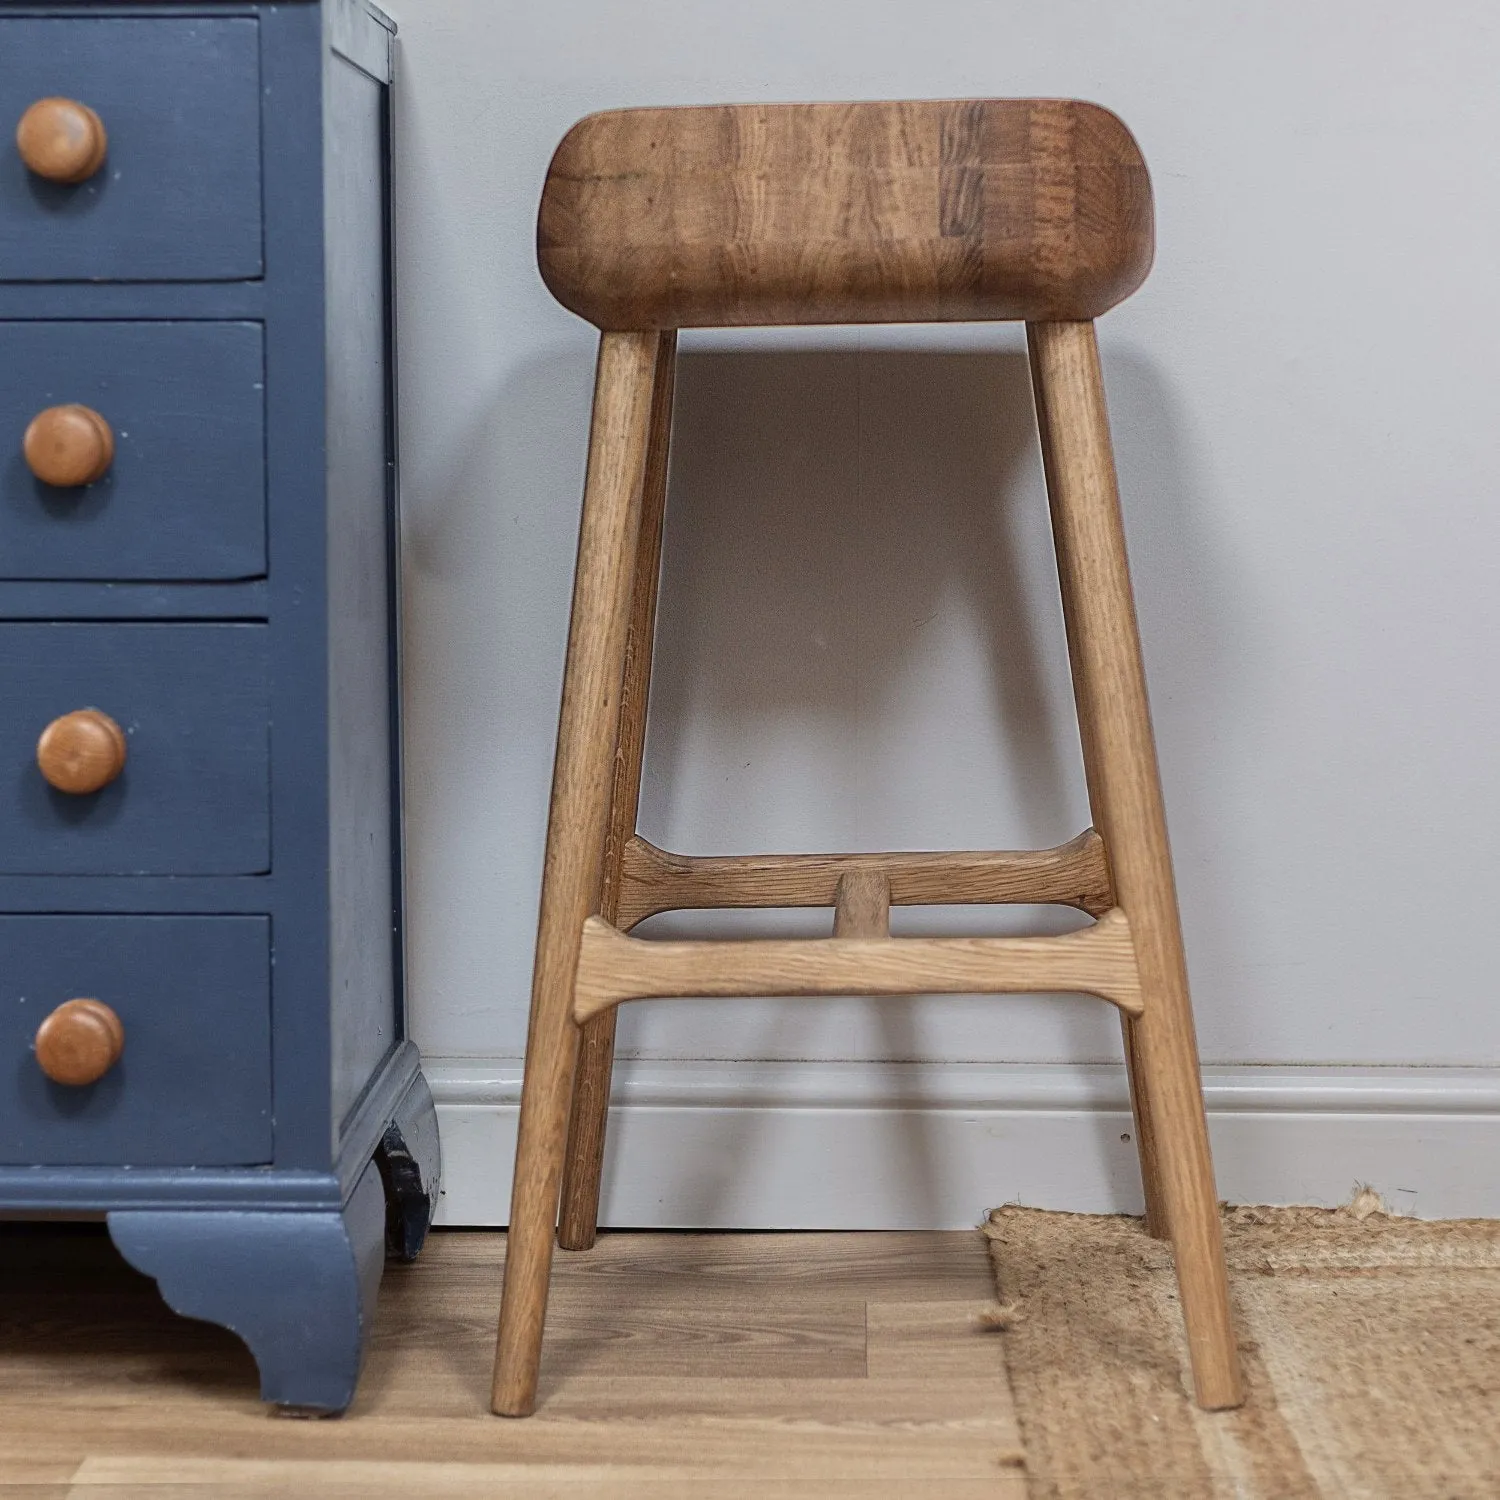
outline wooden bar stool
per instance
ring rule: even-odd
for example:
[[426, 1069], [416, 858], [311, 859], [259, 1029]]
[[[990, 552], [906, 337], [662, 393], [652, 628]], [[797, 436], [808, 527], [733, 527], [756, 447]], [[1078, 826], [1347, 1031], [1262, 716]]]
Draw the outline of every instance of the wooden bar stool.
[[[1207, 1409], [1238, 1405], [1241, 1391], [1175, 891], [1092, 320], [1142, 283], [1154, 253], [1148, 170], [1129, 131], [1107, 110], [1073, 101], [981, 100], [629, 110], [590, 116], [571, 130], [554, 155], [541, 200], [538, 235], [541, 274], [558, 300], [602, 330], [546, 852], [493, 1402], [504, 1416], [533, 1411], [554, 1237], [578, 1250], [594, 1241], [617, 1004], [645, 997], [1076, 991], [1103, 997], [1121, 1012], [1150, 1229], [1173, 1243], [1197, 1399]], [[1093, 824], [1069, 844], [1042, 851], [686, 858], [656, 849], [635, 832], [660, 555], [677, 328], [973, 320], [1025, 320]], [[890, 938], [890, 904], [1068, 903], [1097, 919], [1076, 934], [1032, 938]], [[644, 917], [673, 908], [833, 906], [833, 937], [803, 941], [653, 942], [626, 935]]]

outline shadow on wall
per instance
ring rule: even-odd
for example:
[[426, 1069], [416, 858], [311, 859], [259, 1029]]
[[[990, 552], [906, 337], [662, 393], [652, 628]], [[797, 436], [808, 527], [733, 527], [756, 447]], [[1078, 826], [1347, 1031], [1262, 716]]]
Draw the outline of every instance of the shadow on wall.
[[[642, 827], [685, 849], [730, 850], [728, 823], [744, 823], [743, 848], [767, 848], [762, 825], [777, 808], [736, 802], [719, 818], [711, 806], [682, 807], [700, 758], [717, 749], [731, 775], [741, 768], [733, 750], [806, 725], [815, 807], [795, 848], [1041, 846], [1070, 838], [1089, 822], [1027, 361], [1022, 351], [687, 351], [681, 356]], [[1192, 866], [1207, 858], [1215, 842], [1210, 793], [1231, 644], [1233, 591], [1205, 544], [1172, 395], [1152, 364], [1128, 350], [1106, 357], [1106, 376], [1140, 617], [1174, 836]], [[968, 652], [968, 676], [942, 681], [936, 699], [911, 679], [941, 674], [947, 653]], [[926, 763], [903, 751], [908, 742], [930, 752], [932, 765], [973, 774], [923, 785]], [[928, 628], [940, 616], [958, 625], [933, 639]], [[827, 844], [828, 824], [841, 824], [842, 845]]]
[[[641, 815], [646, 825], [664, 821], [682, 766], [684, 733], [695, 720], [708, 720], [726, 743], [758, 740], [763, 723], [813, 721], [813, 741], [832, 753], [834, 780], [860, 774], [860, 762], [903, 724], [902, 704], [890, 700], [904, 674], [922, 670], [927, 625], [957, 600], [983, 638], [992, 696], [1016, 784], [1026, 787], [1024, 826], [1011, 835], [1046, 840], [1079, 813], [1063, 770], [1078, 741], [1058, 709], [1068, 704], [1060, 616], [1054, 600], [1037, 607], [1035, 570], [1024, 567], [1040, 531], [1017, 526], [1013, 502], [1038, 462], [1026, 359], [1021, 353], [799, 352], [685, 353], [680, 365], [648, 782]], [[863, 789], [878, 801], [897, 802], [903, 788]]]

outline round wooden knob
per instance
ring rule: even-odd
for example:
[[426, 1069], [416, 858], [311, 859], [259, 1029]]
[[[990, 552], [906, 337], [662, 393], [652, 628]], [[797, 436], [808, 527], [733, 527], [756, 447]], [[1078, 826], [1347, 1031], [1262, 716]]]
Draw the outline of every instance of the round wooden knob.
[[83, 709], [61, 716], [48, 725], [38, 740], [37, 762], [44, 778], [58, 791], [78, 795], [96, 792], [116, 779], [124, 769], [127, 753], [126, 737], [118, 724], [109, 715], [94, 709]]
[[37, 100], [22, 115], [16, 130], [17, 147], [25, 165], [39, 176], [58, 183], [76, 184], [92, 176], [103, 164], [107, 150], [107, 133], [99, 116], [85, 104], [65, 98], [50, 97]]
[[68, 404], [48, 408], [36, 415], [26, 429], [23, 441], [23, 451], [28, 466], [37, 479], [51, 486], [68, 488], [91, 484], [104, 476], [114, 458], [114, 437], [108, 422], [97, 412], [84, 405]]
[[43, 1022], [35, 1037], [35, 1054], [42, 1071], [56, 1083], [73, 1086], [83, 1086], [97, 1081], [118, 1061], [124, 1047], [124, 1027], [117, 1014], [107, 1004], [92, 998], [70, 999], [58, 1006]]

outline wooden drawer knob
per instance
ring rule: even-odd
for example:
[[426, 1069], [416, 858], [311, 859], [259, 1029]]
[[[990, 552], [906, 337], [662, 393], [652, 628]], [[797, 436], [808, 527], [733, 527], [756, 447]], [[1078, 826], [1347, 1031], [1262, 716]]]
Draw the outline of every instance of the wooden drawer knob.
[[39, 176], [58, 183], [71, 184], [82, 182], [94, 174], [103, 163], [107, 152], [107, 133], [99, 116], [85, 104], [65, 98], [49, 97], [35, 101], [22, 115], [16, 130], [17, 147], [25, 165]]
[[50, 486], [66, 488], [87, 485], [103, 478], [114, 458], [114, 437], [108, 422], [97, 412], [85, 405], [67, 404], [48, 408], [36, 415], [26, 429], [23, 441], [23, 451], [28, 466], [35, 477]]
[[83, 1086], [98, 1081], [118, 1060], [124, 1047], [124, 1027], [117, 1014], [106, 1004], [96, 999], [78, 998], [63, 1002], [44, 1020], [35, 1037], [35, 1054], [42, 1071], [56, 1083], [73, 1086]]
[[124, 769], [127, 753], [126, 737], [118, 724], [107, 714], [95, 709], [83, 709], [63, 715], [50, 723], [39, 738], [37, 749], [37, 762], [43, 776], [55, 788], [65, 793], [84, 795], [98, 791], [116, 779]]

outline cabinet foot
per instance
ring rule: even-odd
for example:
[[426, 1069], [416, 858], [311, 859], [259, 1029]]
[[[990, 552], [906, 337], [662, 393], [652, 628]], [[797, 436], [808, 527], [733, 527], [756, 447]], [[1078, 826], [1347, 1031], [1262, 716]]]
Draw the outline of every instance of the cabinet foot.
[[386, 1240], [389, 1253], [401, 1261], [411, 1261], [420, 1253], [437, 1206], [440, 1176], [440, 1151], [437, 1118], [429, 1087], [419, 1071], [396, 1106], [375, 1156], [386, 1188]]
[[386, 1234], [386, 1200], [377, 1164], [369, 1163], [341, 1212], [123, 1211], [108, 1214], [108, 1226], [116, 1247], [132, 1266], [157, 1280], [165, 1301], [178, 1313], [226, 1326], [245, 1342], [258, 1363], [263, 1399], [278, 1406], [325, 1414], [341, 1413], [352, 1400], [373, 1317], [383, 1265]]

